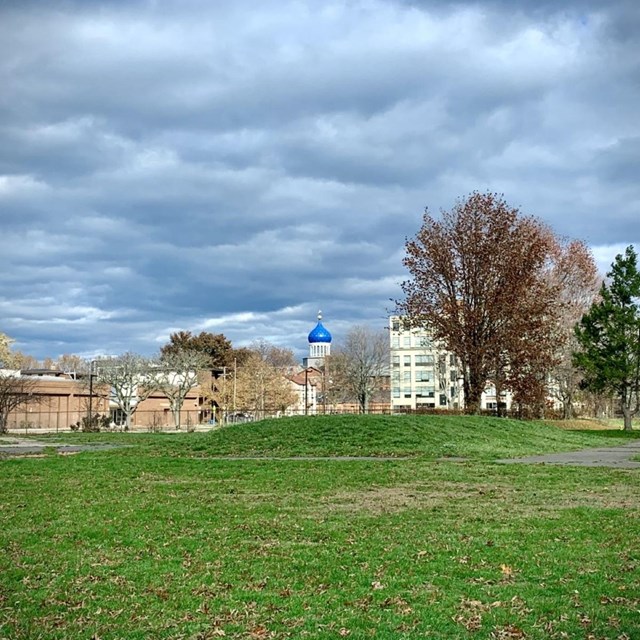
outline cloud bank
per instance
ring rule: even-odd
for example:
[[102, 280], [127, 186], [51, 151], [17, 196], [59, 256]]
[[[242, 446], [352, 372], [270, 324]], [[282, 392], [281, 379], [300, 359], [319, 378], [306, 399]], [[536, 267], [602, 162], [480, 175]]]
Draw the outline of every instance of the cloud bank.
[[196, 0], [112, 2], [4, 2], [0, 8], [0, 200], [1, 239], [0, 329], [17, 339], [19, 348], [38, 357], [131, 351], [154, 353], [175, 330], [224, 332], [238, 346], [261, 337], [303, 353], [319, 307], [336, 338], [355, 322], [381, 327], [405, 276], [401, 264], [405, 238], [417, 232], [425, 206], [435, 213], [475, 189], [503, 192], [510, 203], [547, 221], [559, 234], [588, 241], [604, 270], [627, 244], [640, 244], [640, 50], [636, 45], [640, 11], [635, 2], [464, 2], [456, 3], [380, 0], [345, 2], [279, 1], [212, 3]]

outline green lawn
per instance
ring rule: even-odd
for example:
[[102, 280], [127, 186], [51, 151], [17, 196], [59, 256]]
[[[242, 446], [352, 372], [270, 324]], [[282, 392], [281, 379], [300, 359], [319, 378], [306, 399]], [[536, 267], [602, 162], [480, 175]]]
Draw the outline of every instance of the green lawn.
[[450, 456], [462, 456], [485, 460], [573, 450], [608, 445], [632, 437], [640, 437], [640, 432], [629, 435], [619, 430], [597, 431], [568, 431], [543, 422], [526, 422], [497, 418], [458, 416], [387, 416], [321, 415], [277, 419], [226, 427], [209, 433], [189, 434], [188, 439], [181, 434], [118, 433], [106, 434], [67, 433], [48, 436], [51, 440], [75, 443], [86, 442], [113, 442], [138, 445], [167, 455], [188, 456], [250, 456], [254, 457], [281, 456], [358, 456], [435, 458]]
[[[64, 441], [124, 442], [134, 446], [99, 453], [0, 460], [0, 639], [53, 638], [139, 639], [280, 638], [560, 638], [640, 638], [640, 474], [636, 471], [545, 466], [498, 465], [492, 458], [600, 446], [628, 437], [620, 432], [568, 432], [543, 424], [477, 418], [397, 417], [320, 417], [248, 424], [206, 434], [65, 434]], [[338, 455], [415, 456], [391, 461], [223, 460], [223, 455]], [[438, 461], [443, 456], [465, 456], [466, 462]]]

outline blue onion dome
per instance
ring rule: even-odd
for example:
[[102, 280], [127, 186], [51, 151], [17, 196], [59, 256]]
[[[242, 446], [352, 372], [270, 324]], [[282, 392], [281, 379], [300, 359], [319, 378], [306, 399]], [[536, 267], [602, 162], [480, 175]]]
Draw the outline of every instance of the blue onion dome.
[[322, 315], [320, 311], [318, 314], [318, 322], [314, 329], [309, 333], [308, 338], [308, 343], [330, 343], [332, 339], [330, 332], [324, 327], [321, 321], [322, 319]]

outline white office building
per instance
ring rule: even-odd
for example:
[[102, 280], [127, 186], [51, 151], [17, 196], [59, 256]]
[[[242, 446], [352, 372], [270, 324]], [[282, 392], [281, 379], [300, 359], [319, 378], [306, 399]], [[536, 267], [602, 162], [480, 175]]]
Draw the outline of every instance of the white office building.
[[[464, 404], [461, 367], [455, 355], [433, 340], [428, 331], [422, 328], [406, 328], [400, 316], [392, 316], [389, 320], [390, 352], [391, 362], [391, 411], [403, 411], [421, 409], [462, 409]], [[497, 405], [495, 389], [487, 387], [482, 397], [482, 408], [488, 410], [495, 409]], [[503, 394], [501, 400], [509, 410], [511, 403], [511, 394]]]

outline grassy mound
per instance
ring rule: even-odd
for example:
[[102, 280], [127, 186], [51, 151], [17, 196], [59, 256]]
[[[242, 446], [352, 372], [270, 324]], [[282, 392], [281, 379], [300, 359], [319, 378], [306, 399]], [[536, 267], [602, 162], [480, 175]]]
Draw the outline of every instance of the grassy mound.
[[487, 459], [572, 450], [609, 444], [612, 434], [623, 436], [620, 432], [584, 432], [568, 431], [543, 422], [524, 422], [499, 418], [460, 416], [336, 416], [317, 416], [282, 418], [227, 427], [201, 437], [191, 443], [194, 450], [210, 455], [265, 456], [411, 456], [427, 457], [458, 456]]

